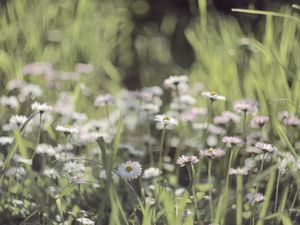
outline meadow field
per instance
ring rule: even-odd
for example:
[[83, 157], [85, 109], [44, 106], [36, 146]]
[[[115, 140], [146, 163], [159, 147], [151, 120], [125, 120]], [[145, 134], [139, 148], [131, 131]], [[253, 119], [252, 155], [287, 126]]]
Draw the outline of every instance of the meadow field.
[[218, 12], [210, 0], [187, 1], [187, 8], [171, 7], [157, 1], [87, 0], [9, 0], [0, 2], [0, 211], [0, 225], [84, 224], [118, 225], [300, 225], [300, 30], [300, 4], [278, 3], [266, 0], [266, 7], [258, 10], [252, 3], [243, 8], [238, 6], [225, 13]]

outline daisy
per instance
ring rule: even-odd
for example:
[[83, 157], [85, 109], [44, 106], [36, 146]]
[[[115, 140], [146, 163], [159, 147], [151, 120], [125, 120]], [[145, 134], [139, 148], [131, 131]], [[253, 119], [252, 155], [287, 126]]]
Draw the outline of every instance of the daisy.
[[8, 96], [10, 97], [5, 96], [1, 96], [0, 99], [0, 105], [5, 106], [7, 106], [13, 109], [15, 109], [19, 107], [19, 103], [16, 97], [14, 96]]
[[151, 167], [147, 169], [146, 169], [143, 174], [143, 178], [146, 179], [148, 179], [159, 176], [161, 174], [161, 170], [158, 169], [160, 168]]
[[213, 148], [208, 148], [210, 149], [200, 150], [199, 149], [199, 154], [200, 158], [204, 157], [217, 158], [221, 157], [225, 155], [225, 151], [224, 149], [216, 148], [217, 149]]
[[87, 218], [81, 217], [83, 218], [78, 218], [75, 220], [82, 224], [87, 225], [94, 225], [95, 223], [95, 222]]
[[176, 89], [180, 84], [184, 84], [188, 81], [188, 77], [185, 75], [181, 75], [179, 76], [171, 76], [168, 78], [164, 80], [164, 86], [167, 88], [171, 88]]
[[226, 100], [225, 96], [222, 96], [220, 95], [216, 92], [202, 92], [201, 95], [206, 98], [210, 99], [212, 101], [220, 100], [224, 101]]
[[127, 180], [131, 181], [130, 180], [138, 178], [141, 174], [142, 172], [142, 168], [139, 162], [135, 161], [126, 161], [126, 162], [121, 164], [119, 167], [118, 172], [123, 179]]
[[3, 130], [8, 131], [15, 130], [13, 129], [21, 128], [25, 123], [28, 119], [26, 116], [20, 115], [15, 115], [11, 117], [8, 124], [3, 125]]
[[300, 125], [300, 119], [294, 116], [290, 116], [292, 117], [289, 117], [284, 120], [283, 119], [283, 124], [286, 126], [291, 126], [295, 127]]
[[0, 145], [3, 145], [12, 144], [14, 140], [14, 138], [12, 137], [1, 136], [0, 139]]
[[261, 193], [248, 193], [246, 196], [246, 197], [251, 204], [252, 205], [254, 205], [256, 203], [262, 202], [265, 198], [263, 194]]
[[234, 168], [230, 168], [229, 173], [231, 175], [247, 175], [248, 173], [248, 168], [244, 167], [241, 168], [239, 167], [235, 169]]
[[223, 136], [222, 142], [225, 143], [233, 145], [238, 145], [238, 144], [242, 145], [244, 141], [243, 140], [243, 139], [237, 136], [225, 136], [224, 138]]
[[177, 164], [181, 166], [179, 167], [183, 167], [188, 163], [195, 164], [199, 162], [199, 159], [195, 156], [189, 156], [184, 155], [180, 156], [177, 160]]
[[69, 134], [78, 133], [78, 130], [74, 128], [70, 127], [72, 126], [67, 125], [63, 126], [59, 125], [56, 127], [56, 131], [62, 132], [66, 134]]
[[149, 114], [154, 114], [159, 112], [159, 106], [155, 104], [149, 103], [148, 103], [144, 105], [140, 108]]
[[147, 87], [143, 88], [143, 91], [146, 92], [150, 93], [155, 96], [161, 96], [163, 94], [163, 90], [159, 87], [157, 86], [153, 86], [151, 87]]
[[233, 107], [235, 112], [239, 113], [239, 114], [244, 112], [245, 113], [251, 113], [253, 114], [257, 112], [258, 110], [258, 102], [250, 99], [244, 99], [233, 102], [235, 103]]
[[52, 111], [52, 107], [47, 105], [47, 103], [44, 103], [42, 104], [38, 102], [34, 102], [31, 106], [32, 110], [38, 112], [42, 114], [43, 113], [47, 111]]
[[250, 123], [250, 126], [253, 128], [260, 128], [264, 126], [265, 124], [269, 122], [269, 117], [267, 116], [256, 116], [254, 117], [253, 117]]
[[250, 146], [246, 147], [246, 152], [249, 153], [259, 154], [262, 153], [262, 150], [253, 146]]
[[56, 153], [56, 152], [53, 146], [48, 144], [38, 144], [36, 148], [36, 153], [41, 154], [46, 154], [50, 156], [54, 156]]
[[257, 142], [255, 145], [255, 147], [263, 151], [272, 152], [277, 152], [278, 150], [276, 147], [271, 144], [269, 144], [262, 142]]
[[75, 66], [75, 71], [79, 73], [83, 73], [88, 74], [93, 72], [94, 70], [94, 69], [93, 65], [89, 64], [77, 63]]
[[154, 119], [154, 121], [156, 121], [160, 124], [164, 126], [171, 126], [171, 127], [175, 125], [178, 125], [178, 121], [176, 119], [171, 117], [164, 114], [158, 114], [160, 115], [156, 115]]
[[100, 95], [96, 97], [95, 102], [95, 106], [99, 107], [111, 104], [113, 104], [115, 100], [114, 97], [108, 94], [104, 94], [106, 95]]
[[214, 124], [219, 125], [217, 124], [221, 124], [223, 125], [231, 122], [236, 123], [240, 122], [240, 117], [239, 115], [229, 111], [224, 111], [221, 115], [217, 116], [214, 117]]

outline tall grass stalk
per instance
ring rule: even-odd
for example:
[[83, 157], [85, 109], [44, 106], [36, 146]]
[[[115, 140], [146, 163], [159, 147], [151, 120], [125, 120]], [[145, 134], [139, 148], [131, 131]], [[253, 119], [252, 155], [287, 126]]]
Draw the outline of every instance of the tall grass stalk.
[[159, 169], [162, 170], [163, 162], [164, 150], [164, 146], [166, 134], [166, 125], [164, 125], [161, 135], [160, 149], [159, 156]]
[[263, 203], [260, 211], [258, 220], [257, 225], [261, 225], [265, 224], [265, 218], [267, 213], [268, 207], [269, 209], [270, 200], [272, 195], [274, 182], [275, 182], [275, 171], [272, 171], [268, 180], [268, 182], [264, 196], [265, 196], [265, 199]]
[[239, 174], [238, 173], [236, 177], [237, 179], [237, 184], [236, 188], [237, 192], [236, 203], [236, 223], [237, 225], [241, 225], [243, 224], [242, 220], [243, 206], [243, 175]]
[[212, 185], [209, 190], [209, 195], [210, 211], [211, 221], [213, 221], [214, 217], [214, 211], [213, 204], [212, 193], [213, 185], [211, 173], [212, 171], [212, 160], [210, 159], [208, 159], [208, 181], [211, 185], [212, 183]]

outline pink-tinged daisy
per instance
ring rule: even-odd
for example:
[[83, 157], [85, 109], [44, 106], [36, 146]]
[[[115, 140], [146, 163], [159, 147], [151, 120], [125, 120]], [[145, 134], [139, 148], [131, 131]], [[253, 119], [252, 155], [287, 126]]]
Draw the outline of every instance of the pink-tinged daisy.
[[142, 168], [139, 162], [135, 161], [126, 161], [126, 162], [121, 164], [119, 167], [118, 172], [123, 179], [128, 180], [136, 179], [140, 176], [142, 172]]
[[226, 136], [222, 138], [222, 142], [225, 143], [233, 145], [242, 145], [244, 143], [243, 139], [237, 136]]
[[184, 155], [180, 156], [177, 160], [177, 164], [181, 166], [179, 167], [184, 167], [187, 163], [194, 164], [198, 163], [199, 161], [199, 159], [195, 156], [189, 156]]
[[240, 113], [249, 113], [253, 114], [257, 112], [258, 110], [258, 102], [254, 100], [248, 99], [244, 99], [233, 102], [235, 103], [233, 107], [235, 112]]
[[259, 154], [262, 153], [262, 150], [253, 146], [249, 146], [246, 148], [246, 152], [249, 153]]
[[208, 148], [210, 149], [199, 150], [199, 154], [200, 158], [206, 157], [213, 158], [217, 158], [221, 157], [225, 155], [225, 151], [224, 149], [216, 148]]
[[279, 114], [279, 118], [284, 125], [287, 126], [291, 126], [295, 127], [300, 125], [300, 119], [292, 114], [293, 113], [286, 112], [288, 111], [284, 111], [280, 113]]
[[95, 102], [95, 106], [100, 107], [107, 105], [112, 104], [114, 103], [115, 99], [114, 97], [108, 94], [104, 94], [106, 95], [100, 95], [96, 97]]
[[278, 150], [276, 147], [271, 144], [266, 143], [262, 142], [257, 142], [255, 145], [255, 147], [263, 151], [272, 152], [277, 152]]
[[267, 116], [256, 116], [254, 117], [253, 117], [250, 123], [250, 126], [253, 128], [260, 128], [264, 126], [265, 124], [269, 122], [269, 117]]
[[251, 204], [253, 205], [253, 204], [262, 202], [265, 198], [263, 194], [261, 193], [248, 193], [246, 196], [246, 197]]
[[221, 124], [219, 125], [224, 125], [231, 122], [236, 123], [240, 122], [240, 115], [234, 113], [229, 111], [224, 111], [221, 115], [217, 116], [214, 117], [214, 124], [218, 125]]

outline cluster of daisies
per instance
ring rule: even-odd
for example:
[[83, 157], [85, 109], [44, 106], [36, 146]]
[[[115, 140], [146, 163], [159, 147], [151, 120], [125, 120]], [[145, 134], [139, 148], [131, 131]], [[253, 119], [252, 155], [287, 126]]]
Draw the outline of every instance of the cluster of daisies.
[[[121, 118], [124, 127], [119, 149], [120, 153], [113, 166], [119, 169], [110, 171], [116, 175], [115, 180], [121, 178], [127, 181], [141, 178], [145, 181], [153, 178], [158, 179], [169, 174], [174, 174], [181, 170], [196, 171], [193, 179], [206, 170], [210, 170], [212, 165], [220, 159], [224, 162], [225, 173], [218, 179], [227, 183], [230, 175], [254, 176], [264, 170], [269, 165], [276, 164], [282, 176], [287, 174], [288, 169], [296, 172], [300, 170], [300, 160], [275, 138], [271, 139], [270, 134], [271, 123], [279, 123], [287, 132], [288, 138], [296, 142], [299, 135], [296, 129], [300, 124], [300, 119], [295, 114], [286, 111], [278, 113], [278, 117], [271, 118], [267, 115], [259, 115], [259, 102], [249, 99], [244, 99], [233, 102], [232, 111], [227, 110], [221, 111], [224, 107], [225, 97], [216, 92], [204, 91], [204, 86], [201, 82], [190, 86], [188, 82], [188, 77], [184, 75], [170, 77], [164, 80], [164, 87], [155, 86], [151, 87], [145, 87], [138, 91], [130, 91], [124, 90], [116, 96], [108, 94], [93, 95], [86, 85], [82, 84], [80, 90], [83, 96], [92, 101], [94, 109], [103, 112], [103, 118], [90, 119], [86, 113], [76, 111], [73, 93], [65, 91], [62, 86], [64, 81], [69, 79], [70, 74], [55, 71], [50, 63], [36, 63], [25, 66], [24, 71], [24, 77], [41, 76], [48, 87], [62, 89], [53, 105], [39, 102], [43, 95], [43, 90], [39, 85], [21, 80], [12, 80], [8, 82], [7, 87], [9, 95], [0, 97], [0, 107], [4, 115], [1, 125], [0, 145], [5, 149], [0, 153], [0, 165], [6, 179], [15, 179], [20, 182], [30, 175], [29, 166], [48, 179], [57, 180], [62, 177], [66, 178], [73, 184], [81, 185], [86, 184], [92, 184], [96, 189], [101, 184], [96, 179], [106, 180], [108, 173], [103, 167], [99, 170], [97, 176], [86, 159], [94, 159], [101, 162], [101, 153], [96, 143], [101, 137], [107, 145], [112, 143], [118, 131], [116, 127]], [[26, 151], [18, 151], [8, 160], [10, 150], [20, 137], [15, 131], [21, 131], [21, 136], [29, 143]], [[264, 197], [255, 187], [255, 191], [248, 193], [247, 198], [251, 204], [264, 201]], [[93, 66], [82, 64], [77, 64], [75, 70], [80, 81], [80, 74], [87, 74], [93, 71]], [[171, 98], [169, 106], [162, 101], [164, 90], [170, 94]], [[36, 168], [34, 161], [41, 158], [46, 162], [44, 166]], [[212, 169], [208, 176], [220, 176]], [[58, 192], [50, 188], [48, 189], [55, 196]], [[26, 108], [27, 104], [31, 104], [31, 111]], [[80, 217], [78, 221], [89, 220]], [[198, 107], [203, 104], [210, 107]], [[203, 169], [202, 165], [207, 165], [207, 169]], [[161, 114], [164, 108], [169, 109]], [[26, 112], [27, 116], [18, 113]]]

